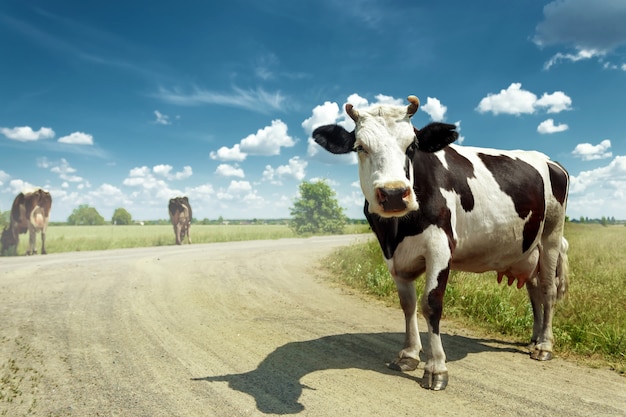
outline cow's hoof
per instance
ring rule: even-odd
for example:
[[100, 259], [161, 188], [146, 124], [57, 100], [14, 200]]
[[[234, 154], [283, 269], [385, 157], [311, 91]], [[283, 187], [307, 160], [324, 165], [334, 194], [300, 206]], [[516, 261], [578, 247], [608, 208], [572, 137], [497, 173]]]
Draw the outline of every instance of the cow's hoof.
[[406, 358], [398, 358], [392, 362], [388, 364], [388, 368], [397, 371], [405, 372], [409, 371], [413, 371], [418, 368], [419, 363], [419, 359], [404, 357]]
[[554, 357], [553, 356], [552, 352], [538, 349], [536, 349], [531, 353], [530, 357], [535, 360], [542, 361], [546, 361], [550, 360]]
[[445, 389], [448, 383], [448, 372], [446, 371], [438, 374], [434, 374], [430, 372], [425, 370], [421, 383], [421, 387], [427, 389], [439, 391]]

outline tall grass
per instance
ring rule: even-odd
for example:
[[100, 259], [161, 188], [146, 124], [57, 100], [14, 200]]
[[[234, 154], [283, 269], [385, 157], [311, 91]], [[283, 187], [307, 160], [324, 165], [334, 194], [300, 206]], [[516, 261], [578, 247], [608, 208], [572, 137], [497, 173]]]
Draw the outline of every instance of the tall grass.
[[[558, 303], [554, 321], [555, 351], [562, 356], [572, 356], [600, 366], [608, 366], [622, 373], [626, 372], [626, 256], [626, 227], [572, 224], [566, 224], [565, 235], [569, 241], [570, 285], [568, 296]], [[482, 328], [487, 331], [508, 335], [520, 342], [529, 342], [533, 321], [532, 312], [526, 291], [503, 285], [497, 285], [495, 273], [477, 274], [453, 272], [446, 291], [444, 302], [444, 315], [460, 320], [470, 326]], [[376, 240], [342, 249], [328, 258], [325, 263], [333, 276], [351, 286], [397, 304], [395, 287], [384, 262]], [[423, 289], [423, 277], [418, 280], [418, 295]]]

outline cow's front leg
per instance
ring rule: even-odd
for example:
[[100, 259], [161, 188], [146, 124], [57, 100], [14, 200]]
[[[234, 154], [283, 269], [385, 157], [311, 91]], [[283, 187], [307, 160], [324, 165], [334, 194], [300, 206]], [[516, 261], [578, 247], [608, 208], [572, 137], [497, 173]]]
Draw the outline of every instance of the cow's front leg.
[[434, 390], [444, 390], [448, 383], [448, 373], [446, 365], [446, 356], [442, 345], [440, 329], [440, 321], [443, 309], [443, 300], [448, 279], [449, 273], [449, 265], [443, 268], [427, 268], [426, 277], [426, 285], [421, 302], [422, 312], [428, 324], [428, 340], [426, 354], [427, 359], [424, 370], [421, 387]]
[[417, 297], [415, 289], [414, 281], [408, 281], [394, 276], [401, 307], [404, 313], [405, 319], [405, 338], [403, 348], [399, 353], [397, 358], [387, 366], [391, 369], [399, 371], [412, 371], [416, 369], [419, 363], [419, 354], [422, 349], [421, 341], [419, 335], [417, 320]]

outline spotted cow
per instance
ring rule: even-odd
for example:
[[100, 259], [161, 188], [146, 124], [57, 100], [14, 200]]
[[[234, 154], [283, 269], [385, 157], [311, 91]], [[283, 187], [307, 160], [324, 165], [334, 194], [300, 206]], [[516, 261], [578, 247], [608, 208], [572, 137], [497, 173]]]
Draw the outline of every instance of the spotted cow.
[[26, 255], [36, 254], [36, 233], [41, 231], [41, 254], [46, 254], [45, 241], [52, 201], [51, 195], [43, 189], [39, 188], [30, 191], [22, 192], [15, 197], [10, 214], [10, 222], [4, 229], [0, 239], [2, 247], [1, 254], [16, 254], [17, 246], [19, 243], [19, 234], [29, 232], [29, 243]]
[[186, 235], [187, 237], [187, 242], [191, 245], [190, 230], [192, 215], [192, 210], [187, 197], [176, 197], [169, 200], [169, 214], [174, 230], [177, 245], [181, 245]]
[[428, 324], [428, 340], [425, 351], [426, 360], [421, 386], [435, 390], [444, 389], [449, 381], [445, 353], [442, 346], [440, 323], [443, 307], [443, 298], [451, 269], [479, 273], [496, 270], [499, 282], [506, 275], [510, 286], [516, 279], [518, 288], [526, 285], [534, 313], [534, 322], [531, 346], [531, 359], [551, 360], [553, 347], [552, 319], [556, 300], [564, 295], [567, 289], [567, 242], [563, 236], [569, 177], [564, 168], [541, 153], [532, 151], [509, 151], [452, 145], [458, 137], [454, 124], [432, 123], [419, 130], [412, 127], [411, 118], [420, 106], [416, 96], [409, 96], [409, 107], [380, 105], [358, 110], [349, 104], [344, 107], [357, 126], [350, 132], [338, 125], [321, 126], [313, 132], [314, 141], [333, 154], [357, 152], [361, 188], [365, 198], [364, 213], [379, 242], [390, 273], [395, 281], [406, 322], [405, 342], [398, 357], [388, 366], [403, 371], [416, 369], [422, 348], [416, 319], [417, 301], [414, 280], [425, 273], [425, 286], [421, 300], [421, 310]]

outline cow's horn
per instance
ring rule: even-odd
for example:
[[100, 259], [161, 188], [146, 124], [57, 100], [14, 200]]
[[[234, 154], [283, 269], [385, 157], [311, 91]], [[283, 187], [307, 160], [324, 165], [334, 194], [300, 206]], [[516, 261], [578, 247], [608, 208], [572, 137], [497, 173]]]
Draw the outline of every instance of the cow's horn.
[[359, 116], [358, 111], [354, 109], [353, 105], [352, 105], [348, 103], [345, 106], [346, 113], [347, 113], [354, 122], [357, 122]]
[[410, 117], [414, 115], [417, 111], [419, 107], [420, 103], [419, 99], [415, 96], [411, 95], [407, 97], [407, 99], [410, 103], [407, 109], [407, 115]]

